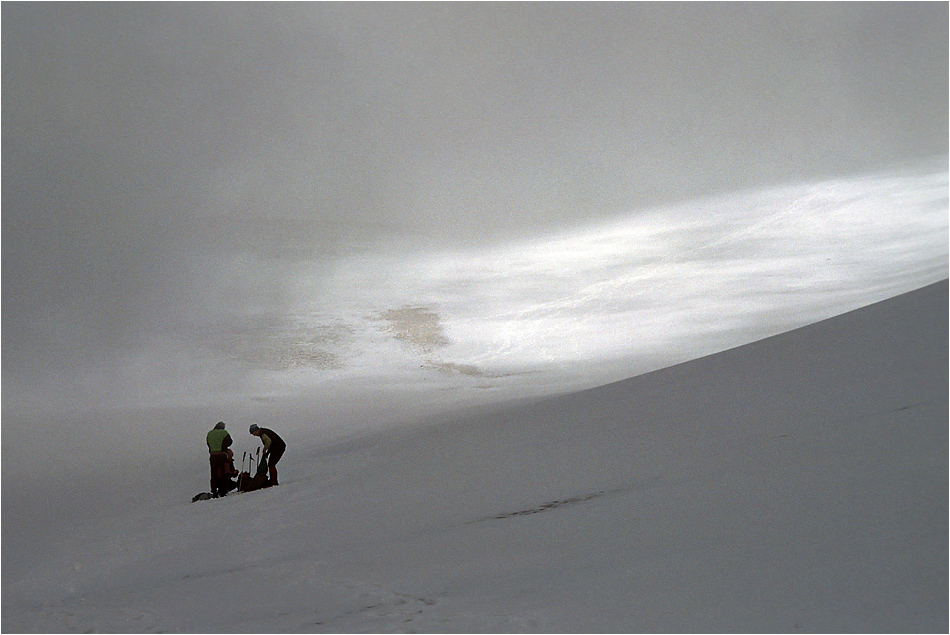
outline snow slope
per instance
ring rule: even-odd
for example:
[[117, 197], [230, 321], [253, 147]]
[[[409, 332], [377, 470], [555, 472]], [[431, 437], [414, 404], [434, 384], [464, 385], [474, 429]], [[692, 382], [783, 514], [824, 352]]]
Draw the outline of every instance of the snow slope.
[[352, 437], [314, 448], [291, 448], [282, 464], [282, 485], [275, 489], [192, 504], [188, 490], [174, 504], [138, 505], [121, 514], [75, 527], [67, 538], [48, 545], [44, 564], [3, 579], [3, 631], [371, 632], [624, 631], [946, 631], [948, 627], [948, 358], [948, 286], [947, 281], [763, 341], [610, 385], [555, 398], [456, 415], [415, 427]]

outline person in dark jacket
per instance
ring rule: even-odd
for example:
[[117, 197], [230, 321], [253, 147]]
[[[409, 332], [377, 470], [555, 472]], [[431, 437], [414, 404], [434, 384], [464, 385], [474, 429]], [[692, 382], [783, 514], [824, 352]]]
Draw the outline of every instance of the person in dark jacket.
[[261, 439], [264, 446], [264, 451], [262, 457], [262, 463], [268, 466], [269, 477], [267, 482], [263, 487], [278, 486], [278, 476], [276, 465], [286, 449], [286, 444], [276, 433], [269, 429], [260, 427], [255, 423], [250, 425], [249, 430], [250, 434]]
[[232, 443], [232, 439], [226, 430], [224, 422], [218, 422], [215, 426], [207, 435], [206, 440], [209, 451], [211, 474], [211, 491], [212, 497], [226, 496], [227, 492], [237, 485], [229, 478], [232, 471], [231, 460], [229, 456], [229, 447]]

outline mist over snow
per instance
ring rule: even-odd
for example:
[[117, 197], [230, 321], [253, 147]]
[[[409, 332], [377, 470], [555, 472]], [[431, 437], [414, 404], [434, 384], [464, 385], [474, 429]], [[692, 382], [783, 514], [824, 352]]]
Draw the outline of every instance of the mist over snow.
[[[298, 259], [284, 274], [282, 303], [256, 303], [214, 321], [184, 320], [172, 329], [145, 333], [132, 350], [92, 361], [68, 381], [60, 375], [15, 385], [18, 399], [10, 404], [79, 411], [107, 407], [191, 406], [217, 402], [229, 405], [238, 394], [242, 404], [308, 395], [318, 399], [330, 418], [362, 418], [353, 399], [409, 400], [418, 409], [422, 398], [436, 408], [585, 388], [678, 363], [835, 315], [946, 278], [948, 251], [948, 163], [945, 157], [858, 176], [740, 192], [629, 212], [627, 216], [549, 234], [477, 248], [438, 249], [408, 240], [393, 240], [329, 260]], [[261, 275], [276, 275], [268, 262], [260, 262]], [[248, 254], [230, 255], [236, 270]]]
[[[219, 627], [200, 621], [169, 622], [160, 606], [135, 614], [139, 596], [107, 595], [127, 583], [122, 570], [148, 579], [133, 595], [167, 583], [169, 603], [225, 572], [260, 572], [242, 553], [247, 541], [220, 555], [235, 567], [184, 567], [206, 531], [233, 535], [240, 510], [280, 520], [250, 529], [280, 534], [273, 553], [288, 568], [271, 579], [279, 584], [320, 584], [328, 605], [282, 627], [292, 630], [396, 630], [395, 622], [340, 619], [319, 624], [315, 613], [359, 616], [363, 593], [388, 606], [428, 607], [432, 589], [467, 588], [464, 580], [434, 574], [432, 585], [394, 583], [387, 568], [376, 581], [363, 550], [432, 526], [430, 514], [469, 521], [544, 507], [609, 506], [607, 493], [635, 489], [659, 473], [679, 479], [664, 450], [653, 461], [629, 438], [616, 449], [638, 459], [568, 478], [573, 446], [590, 437], [590, 458], [609, 445], [611, 400], [592, 420], [583, 411], [547, 429], [532, 409], [507, 421], [512, 451], [530, 454], [535, 478], [493, 451], [490, 417], [683, 364], [940, 284], [948, 278], [948, 6], [943, 3], [159, 4], [3, 3], [2, 339], [4, 628], [135, 630], [136, 619], [157, 618], [142, 629], [273, 630], [244, 613]], [[199, 508], [181, 503], [207, 487], [206, 431], [223, 419], [241, 451], [254, 448], [247, 424], [270, 425], [288, 439], [288, 487], [272, 496]], [[307, 575], [289, 565], [308, 532], [279, 507], [294, 502], [343, 520], [321, 530], [317, 549], [335, 549], [382, 493], [390, 488], [371, 540], [345, 548], [357, 569], [307, 555]], [[537, 630], [578, 625], [546, 613], [562, 596], [553, 590], [537, 615], [507, 603], [524, 588], [465, 607], [472, 620], [429, 621], [423, 628]], [[891, 429], [874, 417], [918, 402], [895, 397], [873, 412], [857, 408], [857, 396], [824, 419], [799, 422], [813, 431], [839, 421], [878, 421], [866, 442], [878, 448]], [[888, 368], [911, 384], [914, 347], [899, 364], [869, 349], [835, 364]], [[724, 415], [696, 440], [694, 464], [717, 460], [703, 449], [729, 443], [733, 420]], [[755, 397], [745, 409], [774, 408], [767, 422], [749, 414], [744, 436], [761, 424], [782, 434], [792, 415]], [[893, 470], [912, 470], [917, 444], [935, 437], [929, 410]], [[464, 454], [443, 507], [429, 499], [450, 457]], [[668, 450], [681, 439], [648, 416], [638, 431]], [[897, 501], [910, 481], [928, 486], [907, 500], [934, 495], [930, 467], [892, 486]], [[553, 572], [529, 556], [518, 573], [529, 587]], [[725, 489], [745, 453], [708, 467]], [[862, 463], [852, 475], [867, 492], [888, 475]], [[782, 460], [806, 463], [825, 447], [814, 437]], [[651, 621], [603, 625], [701, 628], [693, 622], [666, 622], [662, 610]], [[570, 581], [594, 581], [598, 567], [565, 564]], [[482, 590], [498, 552], [468, 574]], [[81, 609], [98, 567], [108, 587]], [[519, 485], [479, 486], [496, 458], [499, 477]], [[74, 571], [59, 585], [37, 573], [40, 566]], [[700, 482], [688, 491], [654, 490], [658, 496], [708, 497]], [[152, 561], [172, 553], [171, 568], [151, 568], [129, 554], [138, 551]], [[796, 397], [796, 413], [826, 394], [814, 387]], [[646, 408], [678, 410], [677, 389]], [[415, 429], [421, 456], [397, 439]], [[730, 373], [757, 373], [740, 355]], [[670, 544], [652, 564], [681, 557]], [[536, 450], [520, 444], [518, 429], [540, 443]], [[841, 618], [820, 625], [882, 624]], [[792, 478], [787, 491], [816, 492]], [[420, 459], [419, 475], [397, 464]], [[918, 305], [922, 319], [940, 302]], [[481, 501], [461, 516], [461, 500]], [[931, 468], [947, 457], [926, 455]]]
[[[818, 255], [820, 249], [864, 252], [868, 240], [882, 245], [880, 258], [850, 268], [859, 278], [907, 261], [906, 248], [928, 263], [941, 235], [942, 188], [947, 154], [947, 34], [942, 5], [742, 5], [629, 4], [353, 5], [321, 3], [294, 5], [9, 5], [3, 13], [4, 81], [3, 182], [4, 406], [86, 411], [106, 405], [219, 403], [228, 395], [259, 397], [276, 383], [259, 373], [304, 366], [329, 370], [376, 364], [388, 379], [401, 352], [368, 336], [369, 324], [356, 324], [352, 350], [344, 350], [354, 322], [411, 307], [433, 312], [453, 349], [433, 362], [495, 374], [583, 359], [588, 350], [546, 352], [545, 328], [568, 329], [556, 348], [590, 338], [564, 308], [620, 267], [620, 286], [603, 290], [608, 299], [636, 292], [644, 304], [685, 314], [721, 291], [724, 273], [709, 273], [709, 293], [684, 296], [663, 280], [662, 264], [709, 259], [711, 269], [721, 261], [710, 249], [741, 242], [740, 253], [719, 252], [755, 277], [761, 259], [766, 285], [803, 242], [804, 260], [779, 274], [801, 277], [796, 266], [809, 267], [815, 279], [829, 262], [836, 280], [847, 275], [837, 253]], [[602, 350], [649, 332], [618, 334], [590, 323]], [[597, 232], [620, 243], [607, 254], [588, 243]], [[555, 309], [548, 323], [530, 316], [534, 302]], [[580, 249], [592, 261], [560, 259], [550, 252]], [[927, 244], [920, 249], [906, 238], [919, 230]], [[659, 360], [629, 369], [635, 372], [670, 361]]]

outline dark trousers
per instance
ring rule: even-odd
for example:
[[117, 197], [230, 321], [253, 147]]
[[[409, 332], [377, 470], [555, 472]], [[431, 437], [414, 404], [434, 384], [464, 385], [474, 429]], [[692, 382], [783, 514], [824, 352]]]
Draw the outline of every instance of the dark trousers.
[[209, 455], [211, 474], [210, 484], [211, 486], [211, 492], [213, 496], [224, 495], [231, 489], [233, 489], [234, 485], [230, 478], [230, 461], [227, 452], [214, 452]]
[[267, 462], [269, 475], [268, 485], [278, 485], [278, 475], [276, 465], [282, 456], [286, 448], [282, 448], [273, 451], [269, 454]]

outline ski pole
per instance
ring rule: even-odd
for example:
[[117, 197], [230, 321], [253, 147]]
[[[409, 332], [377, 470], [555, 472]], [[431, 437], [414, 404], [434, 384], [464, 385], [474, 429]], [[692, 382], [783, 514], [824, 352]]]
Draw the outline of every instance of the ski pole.
[[247, 453], [246, 450], [242, 456], [241, 470], [238, 475], [237, 484], [238, 482], [238, 489], [240, 492], [241, 481], [242, 475], [244, 471], [245, 461]]

